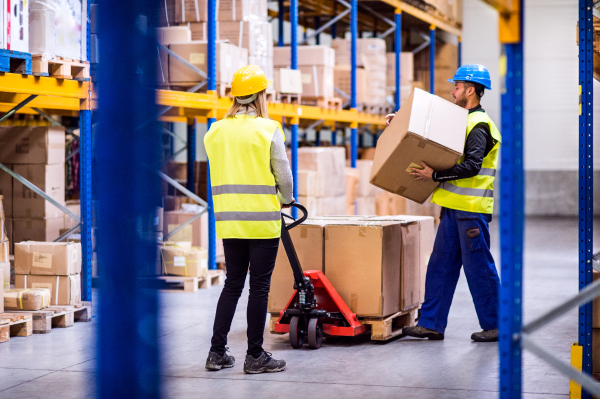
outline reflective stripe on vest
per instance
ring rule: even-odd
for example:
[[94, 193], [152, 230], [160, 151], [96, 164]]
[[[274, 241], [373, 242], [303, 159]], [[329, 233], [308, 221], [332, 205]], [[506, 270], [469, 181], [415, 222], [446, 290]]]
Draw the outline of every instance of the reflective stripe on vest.
[[[447, 208], [477, 213], [492, 213], [494, 201], [493, 196], [493, 186], [498, 164], [499, 149], [501, 141], [501, 135], [497, 128], [485, 112], [477, 111], [468, 114], [467, 130], [466, 135], [468, 136], [474, 127], [481, 123], [487, 123], [492, 137], [496, 142], [488, 154], [484, 157], [481, 168], [478, 174], [470, 178], [460, 179], [440, 183], [433, 193], [431, 202], [435, 203]], [[464, 161], [464, 154], [458, 161], [459, 164]]]
[[246, 115], [238, 115], [214, 122], [205, 136], [204, 141], [209, 161], [213, 204], [218, 238], [245, 238], [249, 239], [278, 238], [281, 232], [281, 214], [275, 179], [271, 171], [270, 160], [271, 145], [274, 134], [283, 134], [280, 124], [273, 120]]

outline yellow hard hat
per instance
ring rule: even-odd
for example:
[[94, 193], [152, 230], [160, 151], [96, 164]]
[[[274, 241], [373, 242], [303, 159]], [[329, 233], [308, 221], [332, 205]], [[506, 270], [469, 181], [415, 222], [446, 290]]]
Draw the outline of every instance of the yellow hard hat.
[[268, 80], [265, 74], [261, 68], [255, 65], [247, 65], [236, 71], [233, 76], [231, 95], [235, 97], [242, 97], [257, 93], [267, 88], [272, 82]]

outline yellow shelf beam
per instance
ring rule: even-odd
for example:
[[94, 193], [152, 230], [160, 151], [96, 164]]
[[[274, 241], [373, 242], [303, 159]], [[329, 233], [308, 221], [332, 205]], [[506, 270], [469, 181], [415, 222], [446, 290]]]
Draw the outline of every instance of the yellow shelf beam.
[[88, 99], [90, 82], [83, 82], [65, 79], [59, 79], [47, 77], [38, 77], [30, 75], [24, 75], [8, 73], [0, 73], [0, 92], [14, 93], [23, 94], [69, 98]]

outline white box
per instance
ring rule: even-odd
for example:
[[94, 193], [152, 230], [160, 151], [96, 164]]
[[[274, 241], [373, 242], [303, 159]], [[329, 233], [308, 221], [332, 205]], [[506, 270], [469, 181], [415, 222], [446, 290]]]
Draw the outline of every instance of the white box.
[[30, 23], [29, 27], [30, 31], [30, 48], [29, 52], [33, 55], [41, 55], [43, 60], [48, 60], [55, 57], [55, 12], [50, 9], [32, 9], [30, 12]]
[[302, 94], [302, 74], [300, 70], [295, 70], [284, 68], [274, 69], [274, 87], [276, 92], [290, 94]]
[[[2, 0], [2, 4], [3, 16], [1, 25], [2, 31], [1, 47], [4, 49], [23, 52], [29, 52], [29, 9], [27, 6], [27, 1], [9, 0]], [[10, 9], [10, 13], [5, 12]]]

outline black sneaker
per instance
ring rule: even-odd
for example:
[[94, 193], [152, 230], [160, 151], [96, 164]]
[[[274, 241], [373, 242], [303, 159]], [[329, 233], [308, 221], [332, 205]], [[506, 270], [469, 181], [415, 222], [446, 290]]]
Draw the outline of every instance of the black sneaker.
[[405, 327], [403, 329], [403, 334], [413, 337], [422, 338], [427, 338], [431, 340], [443, 340], [445, 335], [434, 330], [428, 329], [418, 325], [417, 326]]
[[498, 329], [494, 329], [490, 330], [484, 330], [480, 332], [473, 333], [471, 337], [472, 340], [476, 342], [497, 342], [498, 340]]
[[247, 355], [245, 360], [244, 367], [244, 372], [250, 374], [257, 374], [267, 372], [279, 372], [285, 370], [286, 366], [286, 362], [283, 360], [276, 360], [271, 357], [271, 353], [264, 351], [257, 359], [250, 355]]
[[[212, 371], [217, 371], [223, 368], [230, 368], [234, 366], [235, 362], [235, 358], [229, 355], [225, 352], [223, 355], [219, 355], [218, 353], [210, 351], [206, 362], [205, 369]], [[228, 351], [228, 348], [225, 349]]]

